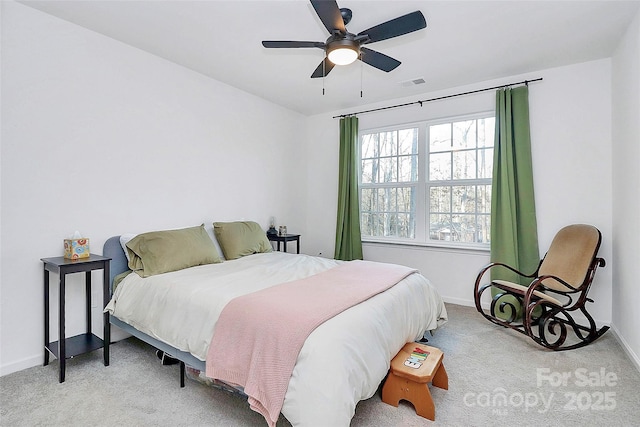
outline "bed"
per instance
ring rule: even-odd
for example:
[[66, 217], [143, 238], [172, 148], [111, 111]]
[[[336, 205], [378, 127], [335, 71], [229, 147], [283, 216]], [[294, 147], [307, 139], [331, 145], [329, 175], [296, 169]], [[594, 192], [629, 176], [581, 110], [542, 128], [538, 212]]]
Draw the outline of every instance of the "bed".
[[[137, 260], [131, 261], [126, 255], [137, 256], [130, 246], [147, 233], [133, 237], [113, 236], [105, 242], [103, 254], [112, 258], [111, 271], [112, 298], [105, 310], [109, 312], [110, 323], [180, 360], [182, 368], [186, 365], [198, 371], [207, 372], [207, 358], [211, 364], [214, 351], [223, 356], [231, 354], [233, 346], [222, 348], [214, 338], [223, 334], [216, 330], [216, 324], [223, 325], [230, 307], [265, 292], [305, 283], [354, 266], [353, 262], [347, 262], [311, 256], [272, 251], [270, 244], [257, 224], [244, 222], [214, 223], [215, 238], [205, 238], [204, 226], [187, 229], [198, 234], [198, 242], [192, 243], [193, 236], [166, 239], [160, 244], [162, 256], [149, 262], [155, 270], [146, 276], [144, 266]], [[390, 361], [405, 343], [422, 338], [427, 331], [433, 331], [447, 320], [447, 316], [443, 301], [435, 289], [424, 276], [415, 271], [411, 271], [397, 283], [341, 311], [312, 329], [301, 344], [288, 378], [279, 412], [294, 426], [331, 425], [348, 427], [358, 402], [372, 397], [388, 372]], [[214, 258], [195, 265], [185, 252], [209, 252], [211, 248], [207, 239], [213, 242]], [[138, 245], [144, 253], [158, 241], [147, 239], [146, 244]], [[378, 263], [354, 265], [370, 269], [387, 267]], [[242, 384], [231, 382], [230, 386], [242, 392], [246, 391]], [[245, 326], [242, 337], [253, 330], [253, 326]], [[275, 425], [275, 420], [264, 414], [267, 424]], [[161, 237], [173, 231], [160, 231]], [[162, 263], [171, 260], [169, 267]], [[237, 319], [230, 322], [237, 326]]]

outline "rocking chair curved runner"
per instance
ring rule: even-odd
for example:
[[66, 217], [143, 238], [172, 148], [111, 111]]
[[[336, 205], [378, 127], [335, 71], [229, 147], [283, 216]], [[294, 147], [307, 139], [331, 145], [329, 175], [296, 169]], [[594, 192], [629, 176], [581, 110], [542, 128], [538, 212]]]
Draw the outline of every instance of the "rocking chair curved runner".
[[[562, 228], [555, 236], [549, 249], [533, 274], [527, 275], [503, 263], [495, 262], [486, 266], [479, 272], [475, 284], [475, 304], [478, 311], [490, 321], [498, 325], [514, 329], [528, 336], [541, 345], [553, 350], [567, 350], [584, 346], [603, 335], [610, 328], [606, 326], [599, 329], [584, 305], [588, 302], [594, 302], [587, 295], [593, 280], [597, 267], [605, 267], [605, 261], [597, 256], [601, 241], [601, 232], [591, 225], [577, 224]], [[494, 268], [506, 269], [524, 278], [532, 278], [529, 285], [525, 286], [505, 280], [495, 279], [482, 286], [483, 276]], [[484, 292], [491, 288], [495, 288], [488, 313], [481, 306], [481, 299]], [[575, 336], [567, 342], [569, 331]]]

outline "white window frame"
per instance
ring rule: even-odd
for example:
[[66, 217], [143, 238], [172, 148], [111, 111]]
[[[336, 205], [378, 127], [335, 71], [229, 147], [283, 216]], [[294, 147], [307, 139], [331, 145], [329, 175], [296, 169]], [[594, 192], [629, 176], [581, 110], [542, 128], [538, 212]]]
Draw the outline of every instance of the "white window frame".
[[[393, 237], [361, 235], [362, 243], [383, 243], [404, 245], [481, 250], [489, 250], [489, 243], [478, 243], [456, 242], [440, 240], [431, 240], [429, 234], [430, 230], [429, 217], [429, 193], [431, 187], [443, 184], [463, 185], [468, 184], [474, 185], [491, 184], [491, 178], [432, 182], [428, 181], [429, 163], [429, 126], [468, 120], [473, 120], [496, 117], [494, 111], [485, 111], [477, 113], [445, 117], [441, 118], [359, 130], [358, 141], [358, 199], [361, 203], [362, 188], [414, 186], [416, 190], [415, 223], [415, 239]], [[395, 131], [410, 128], [418, 128], [418, 181], [393, 183], [369, 184], [362, 184], [362, 136], [368, 134]]]

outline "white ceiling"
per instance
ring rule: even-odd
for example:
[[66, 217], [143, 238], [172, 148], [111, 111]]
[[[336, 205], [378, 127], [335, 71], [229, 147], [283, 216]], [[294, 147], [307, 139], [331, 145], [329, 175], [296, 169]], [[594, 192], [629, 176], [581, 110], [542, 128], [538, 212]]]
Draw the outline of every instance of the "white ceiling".
[[[324, 79], [311, 79], [310, 75], [324, 57], [321, 49], [264, 49], [261, 40], [291, 40], [324, 41], [329, 35], [307, 0], [256, 1], [186, 0], [154, 1], [146, 0], [26, 1], [22, 3], [141, 49], [306, 115], [345, 109], [508, 76], [611, 56], [621, 36], [639, 9], [640, 1], [385, 1], [338, 0], [338, 6], [352, 8], [353, 18], [347, 29], [353, 33], [416, 10], [422, 11], [427, 21], [427, 29], [367, 46], [399, 60], [403, 63], [389, 74], [359, 62], [335, 69]], [[424, 77], [424, 84], [404, 88], [400, 82]]]

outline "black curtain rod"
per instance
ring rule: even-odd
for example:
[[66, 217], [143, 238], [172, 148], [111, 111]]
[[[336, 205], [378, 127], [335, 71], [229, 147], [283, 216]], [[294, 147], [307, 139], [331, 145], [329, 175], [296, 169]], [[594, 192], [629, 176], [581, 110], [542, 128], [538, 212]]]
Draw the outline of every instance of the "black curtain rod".
[[481, 89], [461, 93], [443, 96], [435, 98], [401, 104], [367, 110], [353, 113], [349, 113], [336, 116], [332, 118], [342, 118], [367, 113], [384, 110], [408, 106], [418, 104], [422, 105], [423, 103], [440, 100], [455, 97], [467, 95], [486, 91], [499, 89], [523, 84], [527, 85], [532, 82], [542, 81], [543, 77], [531, 80], [526, 80], [519, 82], [512, 83]]

